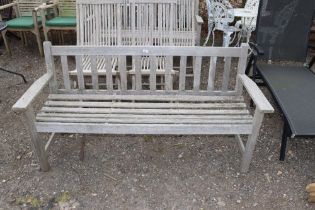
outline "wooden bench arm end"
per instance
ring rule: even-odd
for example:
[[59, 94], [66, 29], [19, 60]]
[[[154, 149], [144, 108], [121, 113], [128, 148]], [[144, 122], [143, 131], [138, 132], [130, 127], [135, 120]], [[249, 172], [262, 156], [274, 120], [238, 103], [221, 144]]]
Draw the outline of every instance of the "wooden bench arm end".
[[48, 83], [52, 78], [52, 74], [47, 73], [41, 77], [33, 83], [30, 87], [17, 102], [13, 105], [12, 110], [16, 112], [25, 112], [35, 99], [42, 91], [47, 85]]
[[266, 98], [255, 82], [252, 81], [248, 76], [244, 74], [242, 74], [238, 75], [239, 78], [242, 83], [253, 101], [260, 112], [267, 113], [272, 113], [274, 112], [274, 108], [272, 106]]
[[204, 21], [202, 17], [198, 15], [196, 15], [196, 20], [197, 24], [201, 24], [200, 25], [204, 23]]

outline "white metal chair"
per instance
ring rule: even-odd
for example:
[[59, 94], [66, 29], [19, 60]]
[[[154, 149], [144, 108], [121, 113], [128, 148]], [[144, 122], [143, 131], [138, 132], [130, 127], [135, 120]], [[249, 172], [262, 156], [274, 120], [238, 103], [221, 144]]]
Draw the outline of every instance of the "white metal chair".
[[259, 0], [247, 0], [247, 1], [244, 8], [245, 9], [249, 10], [256, 14], [256, 17], [253, 18], [245, 17], [240, 20], [236, 22], [235, 26], [240, 29], [240, 34], [239, 32], [240, 39], [245, 38], [246, 38], [246, 42], [249, 42], [252, 32], [256, 30], [256, 25], [258, 13], [259, 5]]
[[226, 0], [211, 0], [210, 3], [211, 12], [213, 16], [214, 26], [213, 31], [213, 35], [216, 30], [222, 31], [223, 33], [223, 46], [227, 48], [230, 44], [231, 40], [231, 35], [239, 31], [239, 29], [234, 26], [230, 26], [230, 25], [234, 20], [233, 8], [230, 3]]

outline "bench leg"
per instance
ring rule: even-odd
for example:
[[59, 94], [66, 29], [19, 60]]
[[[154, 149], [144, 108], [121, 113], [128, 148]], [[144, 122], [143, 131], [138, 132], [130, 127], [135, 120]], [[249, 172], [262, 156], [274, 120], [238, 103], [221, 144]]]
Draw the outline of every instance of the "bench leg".
[[248, 171], [249, 167], [253, 154], [257, 140], [261, 125], [263, 120], [264, 114], [262, 113], [257, 109], [256, 110], [254, 116], [253, 128], [252, 133], [253, 134], [249, 135], [248, 140], [246, 144], [245, 150], [243, 154], [241, 166], [241, 171], [245, 173], [246, 172]]
[[286, 149], [288, 138], [290, 135], [289, 126], [287, 122], [285, 122], [283, 128], [282, 140], [281, 144], [280, 155], [280, 161], [284, 161], [285, 160], [286, 150]]
[[38, 160], [39, 161], [41, 170], [45, 172], [50, 170], [50, 166], [48, 162], [47, 154], [45, 150], [45, 145], [44, 147], [43, 141], [40, 140], [38, 134], [36, 130], [35, 123], [35, 117], [34, 112], [32, 108], [30, 108], [25, 112], [26, 124], [29, 130], [33, 147], [33, 149], [37, 156]]
[[2, 34], [2, 35], [5, 45], [7, 51], [10, 56], [12, 55], [11, 48], [10, 48], [8, 39], [6, 35], [7, 31], [8, 30], [5, 30], [1, 32]]

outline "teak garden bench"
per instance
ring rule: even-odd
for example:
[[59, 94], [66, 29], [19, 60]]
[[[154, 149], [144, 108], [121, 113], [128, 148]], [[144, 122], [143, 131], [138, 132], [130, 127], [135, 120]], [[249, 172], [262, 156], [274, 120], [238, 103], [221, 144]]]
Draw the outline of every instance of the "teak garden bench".
[[[50, 42], [45, 42], [44, 47], [47, 69], [47, 73], [35, 82], [17, 102], [13, 107], [13, 111], [18, 111], [24, 114], [30, 132], [33, 145], [43, 171], [50, 170], [46, 152], [50, 141], [55, 133], [106, 134], [198, 135], [235, 135], [239, 143], [242, 153], [242, 160], [241, 169], [244, 173], [248, 170], [263, 119], [264, 113], [272, 113], [274, 109], [254, 82], [245, 75], [245, 71], [248, 49], [247, 45], [232, 48], [176, 47], [151, 47], [141, 46], [127, 47], [51, 46]], [[150, 58], [151, 65], [155, 66], [159, 56], [166, 56], [165, 80], [166, 86], [165, 90], [157, 90], [155, 68], [150, 69], [150, 89], [142, 89], [141, 65], [139, 60], [143, 55]], [[109, 66], [112, 56], [118, 57], [118, 71], [121, 83], [118, 89], [113, 86], [113, 78], [112, 71], [106, 71], [106, 88], [99, 88], [96, 65], [98, 57], [104, 57]], [[86, 89], [82, 67], [82, 61], [84, 56], [89, 56], [91, 61], [93, 89]], [[75, 57], [78, 74], [78, 88], [71, 87], [69, 76], [68, 57]], [[50, 93], [40, 111], [35, 115], [33, 108], [33, 102], [48, 84], [50, 88]], [[126, 67], [128, 56], [132, 56], [135, 67], [136, 90], [130, 89]], [[180, 58], [180, 67], [178, 81], [172, 86], [170, 72], [174, 64], [171, 61], [174, 56]], [[243, 86], [257, 106], [253, 116], [248, 109], [243, 98]], [[217, 73], [218, 59], [225, 60], [221, 86], [215, 85], [215, 78]], [[190, 55], [193, 59], [193, 78], [187, 78], [187, 59]], [[45, 147], [37, 133], [53, 133]], [[56, 57], [60, 57], [62, 77], [57, 80], [57, 71], [55, 63], [60, 60]], [[249, 135], [246, 145], [242, 142], [241, 135]], [[237, 61], [238, 69], [231, 65], [232, 58]], [[201, 82], [204, 77], [208, 77], [205, 84]], [[206, 69], [202, 68], [203, 65], [209, 65]]]

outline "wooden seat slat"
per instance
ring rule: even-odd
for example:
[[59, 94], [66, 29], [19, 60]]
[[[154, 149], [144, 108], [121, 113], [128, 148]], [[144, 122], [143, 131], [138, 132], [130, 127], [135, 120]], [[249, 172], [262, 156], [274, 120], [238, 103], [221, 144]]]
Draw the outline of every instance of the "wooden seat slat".
[[254, 118], [250, 115], [226, 115], [228, 114], [216, 115], [160, 115], [156, 114], [154, 115], [146, 114], [148, 115], [132, 114], [117, 114], [113, 113], [109, 114], [105, 114], [85, 113], [51, 113], [41, 112], [37, 114], [37, 117], [51, 117], [72, 118], [123, 118], [135, 119], [134, 118], [140, 119], [145, 118], [166, 119], [199, 119], [214, 120], [212, 119], [223, 120], [230, 119], [241, 120], [241, 119], [250, 120]]
[[110, 102], [76, 101], [47, 101], [46, 103], [45, 101], [45, 106], [52, 107], [91, 107], [91, 108], [95, 107], [120, 108], [154, 108], [165, 109], [176, 108], [197, 109], [211, 109], [215, 108], [220, 109], [239, 108], [246, 108], [246, 104], [244, 103], [144, 103], [114, 102]]
[[198, 124], [200, 125], [188, 124], [177, 125], [171, 124], [107, 124], [85, 123], [67, 123], [39, 122], [35, 122], [37, 132], [42, 132], [71, 133], [79, 133], [84, 134], [88, 133], [99, 134], [118, 134], [138, 134], [161, 135], [216, 135], [223, 134], [227, 135], [244, 134], [250, 134], [252, 130], [253, 126], [252, 124], [243, 124], [239, 125], [235, 124], [215, 124], [211, 125], [207, 124]]
[[135, 118], [81, 118], [75, 117], [71, 118], [59, 117], [38, 117], [36, 118], [37, 122], [48, 122], [71, 123], [98, 123], [121, 124], [251, 124], [253, 120], [247, 119], [227, 119], [223, 120], [219, 119], [176, 119], [150, 118], [143, 118], [139, 119]]
[[197, 102], [216, 101], [234, 101], [243, 102], [244, 100], [243, 96], [210, 96], [188, 95], [134, 95], [123, 95], [125, 94], [120, 95], [116, 94], [117, 95], [106, 93], [102, 94], [50, 94], [48, 97], [49, 100], [71, 100], [69, 101], [78, 100], [89, 100], [93, 101], [102, 100], [113, 100], [136, 101], [181, 101], [194, 102], [199, 101]]
[[245, 114], [249, 114], [249, 111], [245, 109], [241, 110], [230, 110], [226, 109], [220, 110], [211, 109], [207, 110], [199, 109], [136, 109], [130, 108], [132, 109], [112, 108], [87, 108], [67, 107], [43, 107], [42, 110], [44, 112], [66, 113], [115, 113], [120, 114], [118, 113], [129, 114], [163, 114], [167, 115], [186, 114], [205, 115], [226, 114], [236, 115]]

